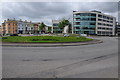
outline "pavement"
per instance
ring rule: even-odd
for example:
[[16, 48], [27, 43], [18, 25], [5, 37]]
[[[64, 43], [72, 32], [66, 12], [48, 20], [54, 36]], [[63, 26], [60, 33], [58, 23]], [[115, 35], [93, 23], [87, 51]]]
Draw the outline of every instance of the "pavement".
[[0, 45], [5, 46], [18, 47], [51, 47], [64, 46], [74, 46], [87, 45], [93, 44], [102, 43], [102, 41], [100, 40], [95, 39], [91, 41], [81, 42], [75, 42], [61, 43], [16, 43], [2, 42], [2, 44]]
[[94, 38], [104, 42], [100, 44], [89, 45], [75, 46], [68, 46], [50, 47], [17, 47], [3, 46], [2, 49], [2, 68], [3, 66], [2, 73], [2, 77], [5, 78], [118, 78], [118, 38], [116, 37], [95, 37]]

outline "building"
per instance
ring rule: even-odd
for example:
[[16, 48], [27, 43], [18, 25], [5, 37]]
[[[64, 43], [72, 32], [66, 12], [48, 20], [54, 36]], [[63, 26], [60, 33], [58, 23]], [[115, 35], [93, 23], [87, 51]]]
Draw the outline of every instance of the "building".
[[0, 24], [0, 35], [2, 35], [2, 26]]
[[24, 23], [25, 25], [25, 34], [34, 34], [34, 23], [30, 22], [32, 21], [28, 22], [26, 19]]
[[95, 11], [73, 11], [73, 20], [72, 33], [78, 34], [82, 34], [97, 35], [115, 35], [115, 24], [116, 18], [112, 16], [104, 14], [105, 13], [101, 13], [100, 11], [93, 10]]
[[2, 33], [5, 34], [38, 34], [39, 32], [39, 23], [34, 23], [30, 21], [29, 23], [27, 20], [23, 21], [20, 19], [21, 20], [10, 19], [6, 19], [8, 20], [4, 20], [4, 22], [2, 24]]
[[17, 21], [17, 27], [18, 25], [17, 33], [20, 34], [25, 34], [25, 25], [26, 27], [25, 23], [25, 21], [24, 23], [21, 19]]
[[39, 32], [39, 27], [40, 23], [34, 23], [34, 29], [33, 33], [36, 34], [40, 33]]
[[52, 28], [54, 27], [50, 26], [46, 26], [45, 28], [45, 32], [48, 33], [52, 33]]
[[61, 20], [52, 20], [52, 33], [62, 33], [62, 31], [58, 26], [58, 25]]
[[[52, 31], [50, 32], [55, 33], [62, 33], [63, 31], [64, 30], [60, 29], [58, 25], [60, 24], [58, 23], [62, 21], [60, 20], [52, 20]], [[68, 29], [68, 33], [71, 33], [72, 32], [71, 23], [71, 21]]]
[[116, 22], [116, 27], [115, 31], [116, 35], [120, 35], [120, 23]]
[[5, 34], [17, 34], [17, 21], [15, 19], [11, 20], [12, 19], [8, 19], [3, 22], [5, 23], [2, 23], [2, 33]]

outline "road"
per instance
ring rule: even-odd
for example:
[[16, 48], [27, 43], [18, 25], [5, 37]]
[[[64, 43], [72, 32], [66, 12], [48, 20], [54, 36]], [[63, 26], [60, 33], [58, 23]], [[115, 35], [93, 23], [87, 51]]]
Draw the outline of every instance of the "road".
[[103, 41], [103, 43], [90, 45], [75, 46], [59, 47], [3, 47], [2, 50], [2, 56], [3, 60], [2, 62], [3, 72], [2, 77], [5, 78], [117, 78], [118, 76], [118, 41], [117, 37], [95, 37], [95, 38]]

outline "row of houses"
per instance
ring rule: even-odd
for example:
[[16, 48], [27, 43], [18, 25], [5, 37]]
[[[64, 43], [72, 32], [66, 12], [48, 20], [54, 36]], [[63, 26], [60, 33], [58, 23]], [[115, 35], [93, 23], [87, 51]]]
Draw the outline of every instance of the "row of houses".
[[[71, 33], [76, 34], [80, 34], [97, 35], [116, 35], [119, 30], [119, 24], [116, 23], [116, 18], [113, 16], [105, 14], [99, 11], [93, 10], [95, 11], [73, 11], [73, 15], [72, 22], [71, 21], [72, 26], [70, 26], [70, 29], [69, 27]], [[39, 25], [42, 23], [34, 23], [30, 21], [29, 22], [25, 20], [26, 21], [12, 19], [8, 19], [3, 22], [5, 23], [2, 23], [1, 29], [1, 33], [6, 34], [39, 34], [40, 32]], [[52, 26], [50, 27], [46, 26], [44, 30], [46, 32], [57, 33], [61, 33], [63, 32], [59, 27], [58, 25], [61, 20], [52, 20]]]
[[[39, 23], [34, 23], [31, 21], [26, 21], [28, 20], [22, 21], [21, 19], [19, 20], [15, 20], [15, 17], [14, 19], [10, 19], [4, 20], [4, 21], [1, 26], [0, 28], [1, 34], [37, 34], [41, 33], [40, 28], [39, 30], [39, 25], [42, 23], [37, 22]], [[44, 32], [47, 32], [48, 28], [48, 26], [45, 26]]]

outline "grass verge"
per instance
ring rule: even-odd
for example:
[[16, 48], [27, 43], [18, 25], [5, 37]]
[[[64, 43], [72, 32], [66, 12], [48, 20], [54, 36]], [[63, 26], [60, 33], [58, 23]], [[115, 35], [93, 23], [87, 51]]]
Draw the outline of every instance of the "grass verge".
[[23, 43], [21, 42], [26, 43], [52, 43], [65, 42], [79, 42], [90, 41], [94, 39], [90, 39], [85, 37], [66, 37], [52, 36], [9, 36], [7, 37], [2, 37], [2, 42], [19, 42]]

